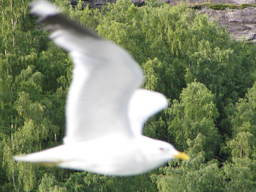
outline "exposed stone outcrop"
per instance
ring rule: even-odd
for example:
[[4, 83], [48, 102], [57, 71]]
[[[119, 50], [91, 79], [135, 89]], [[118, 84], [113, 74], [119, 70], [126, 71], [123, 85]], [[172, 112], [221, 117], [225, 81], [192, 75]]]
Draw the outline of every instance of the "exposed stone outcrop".
[[253, 42], [256, 42], [256, 8], [254, 7], [250, 7], [248, 8], [240, 9], [236, 9], [216, 10], [206, 8], [199, 11], [202, 13], [206, 13], [211, 18], [217, 21], [228, 30], [235, 39], [240, 40], [245, 40]]
[[[205, 14], [209, 15], [210, 19], [216, 20], [218, 22], [230, 32], [232, 37], [233, 37], [237, 40], [245, 40], [251, 42], [256, 42], [256, 0], [158, 0], [160, 1], [168, 3], [172, 5], [182, 2], [187, 2], [189, 6], [202, 5], [198, 11]], [[83, 7], [88, 5], [93, 8], [101, 7], [103, 5], [110, 2], [114, 2], [117, 0], [83, 0]], [[207, 3], [210, 4], [223, 4], [227, 5], [228, 4], [236, 6], [233, 10], [228, 5], [226, 9], [222, 10], [211, 9], [210, 6], [203, 6]], [[140, 6], [144, 5], [148, 0], [131, 0], [135, 5]], [[78, 0], [70, 0], [71, 5], [74, 7], [76, 6]], [[240, 8], [239, 5], [243, 5]]]
[[232, 4], [255, 4], [256, 2], [256, 0], [159, 0], [162, 1], [168, 1], [172, 4], [176, 4], [181, 2], [192, 3], [194, 4], [199, 3], [211, 3]]
[[[202, 9], [197, 10], [201, 13], [209, 14], [209, 18], [215, 20], [228, 30], [233, 38], [237, 40], [243, 40], [256, 43], [256, 9], [255, 4], [256, 6], [256, 0], [185, 0], [191, 6], [200, 5], [201, 3]], [[227, 5], [227, 9], [221, 10], [211, 9], [207, 6], [202, 5], [207, 4], [225, 4], [236, 5], [236, 9], [230, 9]], [[170, 4], [174, 5], [182, 1], [178, 0], [168, 0]], [[241, 7], [238, 6], [241, 5]]]

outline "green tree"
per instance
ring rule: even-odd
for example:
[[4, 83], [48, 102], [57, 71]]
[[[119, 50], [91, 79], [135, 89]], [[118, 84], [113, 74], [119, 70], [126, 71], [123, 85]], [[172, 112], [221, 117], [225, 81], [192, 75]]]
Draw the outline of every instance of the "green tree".
[[225, 191], [224, 186], [224, 178], [222, 172], [219, 168], [219, 164], [215, 161], [211, 161], [207, 163], [202, 162], [198, 163], [198, 158], [191, 161], [193, 162], [185, 163], [180, 163], [174, 161], [170, 163], [169, 167], [163, 168], [162, 170], [162, 174], [158, 175], [155, 177], [157, 185], [158, 191], [165, 192], [188, 192], [192, 191], [199, 192], [221, 192]]
[[127, 192], [131, 191], [144, 192], [152, 192], [156, 191], [156, 187], [154, 183], [152, 182], [149, 174], [142, 175], [130, 177], [118, 177], [104, 176], [86, 173], [87, 172], [79, 172], [72, 174], [72, 175], [67, 181], [65, 184], [69, 192], [87, 191], [98, 192], [106, 192], [110, 191], [117, 192], [122, 191]]
[[218, 115], [217, 109], [214, 102], [214, 95], [202, 84], [197, 82], [193, 82], [186, 87], [182, 92], [180, 97], [180, 101], [174, 100], [171, 107], [168, 111], [170, 117], [168, 125], [168, 132], [171, 137], [178, 148], [183, 149], [187, 149], [188, 147], [196, 145], [196, 140], [200, 141], [200, 137], [201, 138], [206, 141], [200, 142], [201, 149], [198, 152], [201, 150], [206, 152], [208, 158], [212, 157], [216, 151], [220, 137], [217, 129], [215, 126], [215, 120], [217, 119]]
[[255, 185], [256, 174], [255, 173], [255, 164], [256, 152], [255, 154], [256, 144], [255, 138], [256, 130], [256, 123], [255, 119], [256, 109], [256, 104], [255, 100], [256, 92], [256, 83], [254, 83], [253, 88], [249, 89], [245, 97], [240, 99], [233, 107], [233, 111], [229, 117], [231, 123], [231, 127], [232, 133], [231, 137], [226, 143], [225, 149], [229, 158], [227, 162], [225, 162], [223, 169], [224, 171], [226, 183], [225, 187], [226, 191], [235, 191], [237, 190], [245, 192], [250, 191], [254, 191], [256, 186]]
[[233, 41], [226, 32], [214, 22], [208, 20], [207, 16], [199, 14], [183, 5], [179, 6], [170, 6], [153, 0], [148, 2], [145, 7], [135, 7], [130, 1], [122, 0], [104, 7], [100, 10], [87, 8], [81, 11], [81, 2], [75, 10], [61, 0], [54, 1], [63, 8], [65, 12], [74, 19], [95, 30], [104, 37], [113, 41], [127, 49], [135, 58], [143, 68], [145, 75], [145, 88], [161, 92], [165, 94], [171, 102], [170, 108], [148, 121], [144, 130], [146, 135], [170, 141], [179, 149], [184, 149], [192, 156], [189, 162], [171, 161], [164, 167], [144, 175], [125, 178], [121, 177], [109, 177], [55, 168], [47, 168], [29, 164], [13, 162], [12, 156], [17, 154], [33, 152], [60, 144], [64, 134], [65, 122], [64, 116], [65, 100], [72, 74], [72, 64], [66, 53], [48, 40], [47, 33], [38, 28], [34, 19], [28, 13], [29, 0], [18, 1], [10, 0], [0, 0], [1, 9], [0, 16], [1, 29], [0, 34], [0, 159], [0, 191], [34, 191], [74, 192], [89, 191], [198, 191], [255, 191], [255, 143], [254, 139], [256, 132], [255, 125], [255, 85], [250, 89], [244, 98], [245, 93], [252, 85], [255, 80], [255, 60], [256, 56], [255, 45], [251, 45]]
[[222, 171], [219, 167], [219, 162], [214, 159], [217, 152], [219, 142], [221, 141], [218, 131], [214, 123], [218, 115], [217, 109], [214, 102], [214, 96], [202, 83], [194, 82], [183, 89], [180, 97], [180, 101], [174, 100], [171, 107], [167, 112], [170, 117], [168, 125], [168, 132], [172, 141], [181, 149], [186, 149], [191, 156], [191, 160], [188, 162], [182, 162], [175, 160], [169, 162], [169, 166], [162, 169], [162, 174], [156, 176], [156, 182], [159, 191], [167, 192], [168, 191], [183, 192], [196, 191], [200, 192], [205, 191], [220, 192], [224, 191], [224, 176]]
[[[21, 153], [28, 153], [48, 147], [58, 143], [62, 135], [64, 122], [63, 118], [59, 119], [56, 115], [61, 113], [62, 118], [64, 116], [63, 109], [57, 108], [59, 103], [64, 104], [64, 94], [56, 94], [56, 90], [59, 86], [57, 79], [61, 77], [65, 72], [65, 63], [69, 64], [61, 51], [56, 51], [52, 48], [45, 34], [34, 25], [34, 21], [28, 13], [28, 6], [30, 1], [16, 1], [8, 0], [1, 3], [3, 9], [1, 12], [1, 27], [3, 27], [0, 33], [1, 44], [0, 52], [1, 56], [0, 67], [1, 76], [0, 77], [0, 113], [1, 117], [0, 126], [1, 166], [1, 175], [4, 179], [0, 181], [2, 191], [31, 191], [37, 188], [38, 182], [42, 176], [38, 168], [32, 165], [20, 163], [18, 164], [13, 161], [13, 155]], [[62, 101], [58, 101], [61, 97]]]
[[249, 89], [247, 94], [246, 94], [245, 98], [240, 99], [238, 103], [235, 105], [233, 114], [230, 118], [231, 123], [232, 127], [232, 136], [231, 140], [227, 143], [232, 158], [245, 158], [256, 159], [256, 152], [255, 154], [256, 146], [256, 142], [254, 138], [255, 138], [256, 134], [256, 123], [255, 119], [256, 109], [256, 83], [254, 83], [253, 88]]
[[224, 169], [225, 176], [224, 178], [226, 182], [225, 187], [225, 191], [236, 191], [247, 192], [251, 192], [255, 191], [256, 183], [255, 184], [256, 176], [255, 172], [256, 170], [256, 161], [248, 158], [236, 158], [238, 159], [234, 159], [232, 163], [226, 163], [223, 169]]

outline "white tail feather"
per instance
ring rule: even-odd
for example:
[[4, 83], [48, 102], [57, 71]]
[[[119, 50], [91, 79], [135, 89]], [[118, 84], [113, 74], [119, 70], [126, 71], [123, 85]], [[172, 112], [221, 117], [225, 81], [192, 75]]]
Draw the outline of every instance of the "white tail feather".
[[67, 150], [65, 148], [63, 145], [61, 145], [59, 146], [45, 150], [29, 154], [25, 155], [19, 155], [14, 157], [15, 160], [17, 161], [32, 162], [36, 163], [37, 162], [57, 162], [61, 161], [61, 156], [59, 155], [64, 153], [62, 152]]

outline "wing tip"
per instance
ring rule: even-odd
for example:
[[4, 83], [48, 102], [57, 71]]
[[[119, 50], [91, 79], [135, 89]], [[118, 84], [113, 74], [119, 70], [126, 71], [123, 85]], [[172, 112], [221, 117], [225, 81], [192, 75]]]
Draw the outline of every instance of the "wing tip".
[[48, 1], [44, 0], [34, 0], [30, 5], [31, 10], [31, 14], [36, 15], [40, 17], [46, 17], [50, 15], [55, 15], [60, 13], [60, 10], [54, 5]]
[[162, 103], [163, 109], [167, 108], [169, 106], [169, 102], [166, 96], [161, 93], [159, 93], [160, 95], [161, 98], [162, 96]]

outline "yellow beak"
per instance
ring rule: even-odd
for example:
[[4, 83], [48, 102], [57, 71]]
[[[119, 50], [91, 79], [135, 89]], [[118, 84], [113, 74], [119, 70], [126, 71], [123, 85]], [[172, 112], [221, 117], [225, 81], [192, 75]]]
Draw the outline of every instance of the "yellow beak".
[[189, 160], [190, 158], [187, 154], [183, 152], [179, 152], [178, 154], [174, 156], [175, 158], [183, 160]]

